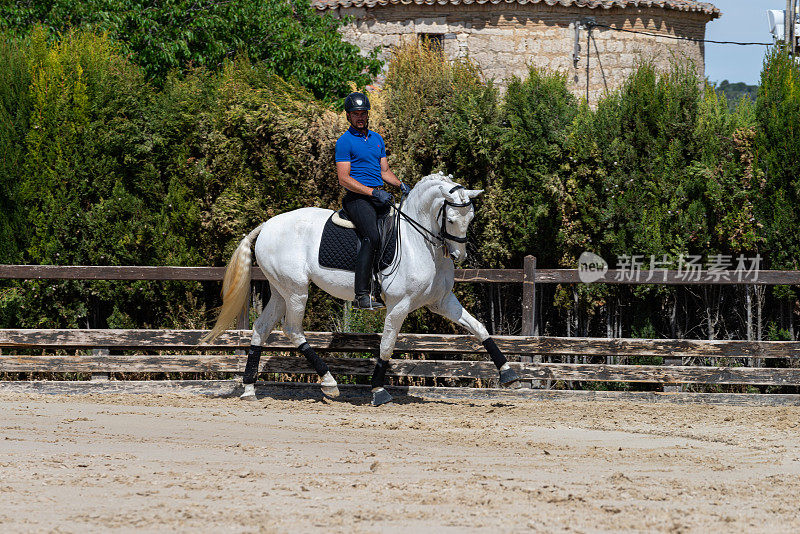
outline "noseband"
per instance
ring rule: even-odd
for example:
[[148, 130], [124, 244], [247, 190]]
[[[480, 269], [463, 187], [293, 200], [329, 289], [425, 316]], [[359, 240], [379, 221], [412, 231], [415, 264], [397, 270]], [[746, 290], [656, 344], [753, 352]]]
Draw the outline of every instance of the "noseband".
[[[441, 218], [440, 227], [440, 238], [442, 241], [447, 240], [451, 240], [460, 243], [466, 243], [468, 240], [466, 236], [461, 237], [450, 234], [446, 229], [447, 217], [446, 209], [449, 207], [460, 208], [469, 206], [473, 203], [469, 200], [464, 203], [455, 203], [446, 198], [436, 218]], [[460, 189], [464, 189], [462, 185], [457, 185], [449, 190], [449, 195]]]

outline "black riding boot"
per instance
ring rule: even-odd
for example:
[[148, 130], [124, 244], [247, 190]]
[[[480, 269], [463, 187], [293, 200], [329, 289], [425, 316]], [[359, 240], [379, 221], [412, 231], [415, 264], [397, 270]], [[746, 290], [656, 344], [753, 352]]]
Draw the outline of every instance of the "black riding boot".
[[356, 259], [355, 270], [355, 299], [353, 303], [353, 308], [364, 309], [372, 309], [384, 307], [383, 303], [373, 298], [370, 291], [371, 287], [372, 269], [373, 262], [372, 255], [373, 247], [371, 241], [367, 238], [361, 238], [361, 246]]

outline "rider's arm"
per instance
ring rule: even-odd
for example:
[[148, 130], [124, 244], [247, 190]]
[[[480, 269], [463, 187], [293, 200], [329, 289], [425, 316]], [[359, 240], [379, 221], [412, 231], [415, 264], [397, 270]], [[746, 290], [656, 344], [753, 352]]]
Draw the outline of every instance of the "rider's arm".
[[399, 188], [401, 183], [400, 181], [389, 167], [388, 161], [387, 157], [382, 157], [380, 160], [381, 175], [383, 180], [388, 183]]
[[337, 173], [339, 182], [343, 187], [351, 191], [368, 196], [372, 194], [372, 188], [362, 184], [350, 176], [351, 163], [348, 161], [340, 161], [336, 163]]

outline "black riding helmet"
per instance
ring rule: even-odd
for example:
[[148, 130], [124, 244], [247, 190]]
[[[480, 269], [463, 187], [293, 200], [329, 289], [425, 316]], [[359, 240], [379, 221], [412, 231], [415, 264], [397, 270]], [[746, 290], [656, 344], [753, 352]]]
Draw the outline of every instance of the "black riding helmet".
[[370, 110], [370, 103], [368, 97], [364, 93], [358, 92], [353, 92], [347, 96], [345, 100], [344, 107], [346, 112], [365, 110]]

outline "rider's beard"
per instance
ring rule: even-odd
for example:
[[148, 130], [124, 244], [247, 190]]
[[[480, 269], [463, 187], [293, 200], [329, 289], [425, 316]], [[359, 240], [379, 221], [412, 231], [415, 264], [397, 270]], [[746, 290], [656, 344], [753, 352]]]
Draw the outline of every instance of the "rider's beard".
[[363, 122], [363, 126], [360, 126], [361, 122], [356, 120], [351, 120], [349, 121], [351, 125], [352, 126], [357, 129], [362, 130], [367, 130], [369, 125], [369, 117], [367, 117]]

